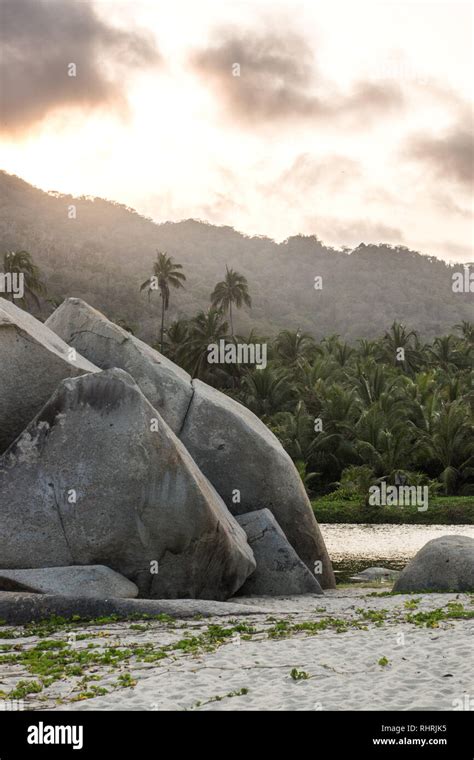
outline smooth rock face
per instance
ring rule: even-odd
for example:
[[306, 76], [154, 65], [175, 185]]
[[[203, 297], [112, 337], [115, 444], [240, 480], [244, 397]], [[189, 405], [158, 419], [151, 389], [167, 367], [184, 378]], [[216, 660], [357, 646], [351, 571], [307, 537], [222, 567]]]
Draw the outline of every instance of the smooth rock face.
[[0, 591], [22, 591], [43, 594], [100, 598], [134, 598], [138, 596], [138, 589], [136, 585], [126, 578], [108, 567], [97, 565], [91, 566], [78, 566], [8, 570], [0, 569]]
[[67, 378], [98, 370], [93, 364], [79, 355], [74, 359], [70, 358], [70, 349], [57, 335], [38, 320], [6, 299], [0, 298], [0, 454], [5, 451], [46, 402], [61, 380]]
[[115, 369], [63, 381], [35, 419], [0, 460], [0, 561], [4, 568], [14, 568], [101, 564], [113, 568], [137, 584], [141, 596], [164, 598], [197, 598], [224, 599], [234, 594], [255, 568], [255, 562], [244, 533], [229, 513], [220, 497], [199, 470], [183, 446], [147, 400], [131, 377], [121, 370]]
[[108, 320], [105, 316], [78, 298], [69, 298], [50, 316], [46, 323], [48, 327], [84, 356], [102, 369], [117, 368], [123, 369], [131, 375], [149, 401], [175, 433], [179, 433], [192, 397], [191, 378], [186, 372], [148, 345]]
[[281, 596], [305, 594], [323, 594], [321, 586], [298, 556], [272, 514], [267, 508], [242, 515], [237, 516], [236, 520], [245, 531], [250, 546], [256, 559], [257, 567], [238, 592], [240, 596]]
[[[317, 560], [322, 562], [321, 586], [326, 589], [335, 587], [334, 575], [325, 545], [301, 480], [290, 458], [274, 435], [254, 414], [237, 402], [198, 380], [193, 380], [194, 394], [180, 437], [199, 467], [212, 483], [234, 515], [242, 514], [266, 508], [270, 510], [298, 555], [313, 573]], [[235, 501], [235, 490], [240, 491], [240, 503]]]
[[474, 539], [466, 536], [454, 535], [447, 535], [432, 540], [425, 544], [402, 571], [394, 584], [393, 591], [402, 593], [415, 591], [464, 592], [474, 591]]

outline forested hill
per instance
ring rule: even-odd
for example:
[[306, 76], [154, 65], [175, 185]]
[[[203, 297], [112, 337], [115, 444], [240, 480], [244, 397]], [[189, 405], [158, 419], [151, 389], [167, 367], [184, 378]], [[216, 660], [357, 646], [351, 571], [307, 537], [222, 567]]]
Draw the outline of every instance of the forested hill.
[[[216, 282], [224, 276], [226, 264], [247, 276], [253, 307], [239, 312], [236, 321], [238, 332], [247, 335], [252, 327], [261, 335], [274, 335], [278, 330], [300, 328], [319, 338], [336, 332], [348, 340], [379, 335], [395, 320], [401, 321], [427, 338], [442, 334], [463, 320], [474, 321], [473, 294], [452, 292], [452, 275], [455, 269], [436, 259], [400, 247], [361, 244], [351, 252], [336, 250], [326, 246], [315, 237], [295, 236], [280, 244], [264, 236], [246, 236], [227, 226], [220, 227], [194, 220], [157, 224], [123, 205], [93, 197], [76, 197], [40, 191], [17, 177], [0, 172], [0, 254], [7, 250], [28, 250], [41, 270], [51, 296], [59, 298], [71, 295], [81, 297], [114, 319], [122, 318], [137, 328], [137, 333], [146, 339], [156, 338], [159, 297], [150, 305], [138, 286], [150, 275], [157, 249], [164, 250], [182, 264], [187, 278], [186, 289], [172, 292], [169, 320], [182, 316], [192, 316], [209, 305], [209, 296]], [[76, 205], [77, 219], [68, 219], [68, 206]], [[322, 276], [323, 290], [315, 290], [313, 279]]]

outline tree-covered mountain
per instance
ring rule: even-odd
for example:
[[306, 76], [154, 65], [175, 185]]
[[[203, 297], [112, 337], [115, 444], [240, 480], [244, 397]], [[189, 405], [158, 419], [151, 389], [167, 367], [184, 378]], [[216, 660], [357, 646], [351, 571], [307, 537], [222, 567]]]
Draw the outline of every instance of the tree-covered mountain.
[[[274, 335], [283, 329], [302, 329], [317, 338], [337, 333], [350, 342], [362, 337], [371, 338], [398, 321], [416, 329], [423, 338], [431, 338], [449, 331], [455, 323], [474, 319], [473, 293], [453, 293], [452, 272], [461, 269], [402, 247], [361, 244], [352, 251], [336, 249], [326, 246], [314, 236], [294, 236], [279, 244], [266, 237], [244, 235], [227, 226], [216, 226], [197, 220], [158, 224], [121, 204], [90, 196], [77, 198], [55, 192], [43, 192], [15, 176], [0, 172], [0, 251], [28, 250], [40, 269], [51, 297], [79, 296], [116, 320], [122, 319], [135, 327], [138, 334], [148, 340], [156, 340], [159, 332], [159, 298], [148, 299], [139, 287], [151, 273], [157, 250], [165, 251], [182, 265], [186, 278], [185, 288], [172, 294], [168, 320], [195, 315], [199, 310], [208, 308], [212, 291], [225, 274], [227, 266], [247, 277], [253, 307], [239, 310], [235, 315], [236, 331], [246, 335], [253, 327], [258, 334]], [[322, 277], [322, 289], [315, 289], [315, 277]]]

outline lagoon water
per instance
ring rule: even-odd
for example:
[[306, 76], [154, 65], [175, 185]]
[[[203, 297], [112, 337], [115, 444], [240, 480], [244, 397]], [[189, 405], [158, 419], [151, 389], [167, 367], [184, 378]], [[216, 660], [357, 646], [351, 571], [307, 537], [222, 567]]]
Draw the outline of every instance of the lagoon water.
[[474, 539], [474, 525], [424, 525], [392, 524], [321, 524], [320, 526], [339, 581], [347, 581], [349, 575], [369, 567], [378, 566], [399, 569], [403, 568], [422, 546], [432, 539], [449, 534], [465, 535]]

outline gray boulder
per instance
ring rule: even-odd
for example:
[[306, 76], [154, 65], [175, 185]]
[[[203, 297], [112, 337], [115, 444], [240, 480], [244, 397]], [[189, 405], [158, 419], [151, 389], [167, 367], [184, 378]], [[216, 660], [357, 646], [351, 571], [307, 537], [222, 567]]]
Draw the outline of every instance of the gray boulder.
[[111, 567], [136, 583], [142, 596], [165, 598], [187, 597], [222, 599], [232, 596], [255, 568], [255, 562], [244, 533], [229, 513], [220, 497], [199, 470], [188, 453], [127, 373], [116, 369], [63, 381], [45, 406], [24, 432], [0, 459], [0, 557], [3, 568], [31, 568], [99, 564]]
[[249, 544], [254, 554], [257, 565], [256, 569], [239, 590], [237, 594], [245, 596], [282, 596], [308, 594], [323, 594], [322, 589], [318, 581], [298, 556], [272, 514], [267, 508], [242, 515], [236, 517], [237, 523], [245, 530]]
[[[216, 489], [234, 515], [267, 508], [272, 512], [297, 553], [312, 573], [322, 563], [321, 586], [335, 588], [335, 578], [325, 545], [301, 480], [291, 460], [277, 439], [254, 414], [219, 391], [197, 380], [192, 381], [187, 373], [144, 343], [110, 322], [101, 314], [79, 299], [71, 297], [61, 305], [47, 321], [47, 325], [89, 359], [102, 368], [117, 366], [129, 372], [147, 398], [179, 436], [200, 468]], [[240, 503], [235, 500], [235, 490], [240, 491]]]
[[204, 474], [208, 477], [224, 500], [232, 514], [237, 515], [267, 508], [271, 511], [293, 548], [312, 573], [319, 568], [314, 564], [319, 561], [322, 565], [322, 573], [318, 577], [323, 588], [335, 588], [335, 580], [330, 560], [310, 503], [296, 468], [276, 437], [255, 415], [239, 403], [200, 381], [193, 380], [194, 394], [180, 438]]
[[101, 598], [134, 598], [138, 596], [138, 589], [136, 585], [122, 575], [107, 567], [98, 565], [86, 566], [53, 567], [45, 568], [8, 570], [0, 569], [0, 591], [19, 591], [66, 596], [75, 596]]
[[69, 298], [48, 318], [46, 325], [77, 351], [102, 369], [121, 368], [132, 376], [152, 405], [175, 433], [179, 433], [192, 397], [191, 377], [186, 372], [148, 345], [120, 327], [111, 322], [102, 314], [78, 298]]
[[415, 556], [402, 571], [394, 584], [393, 591], [401, 593], [429, 591], [440, 592], [474, 592], [474, 539], [466, 536], [456, 535], [446, 535], [430, 541], [422, 547]]
[[5, 299], [0, 298], [0, 454], [9, 446], [38, 412], [62, 379], [98, 370], [93, 364], [79, 355], [74, 356], [64, 341], [42, 323], [23, 310]]

